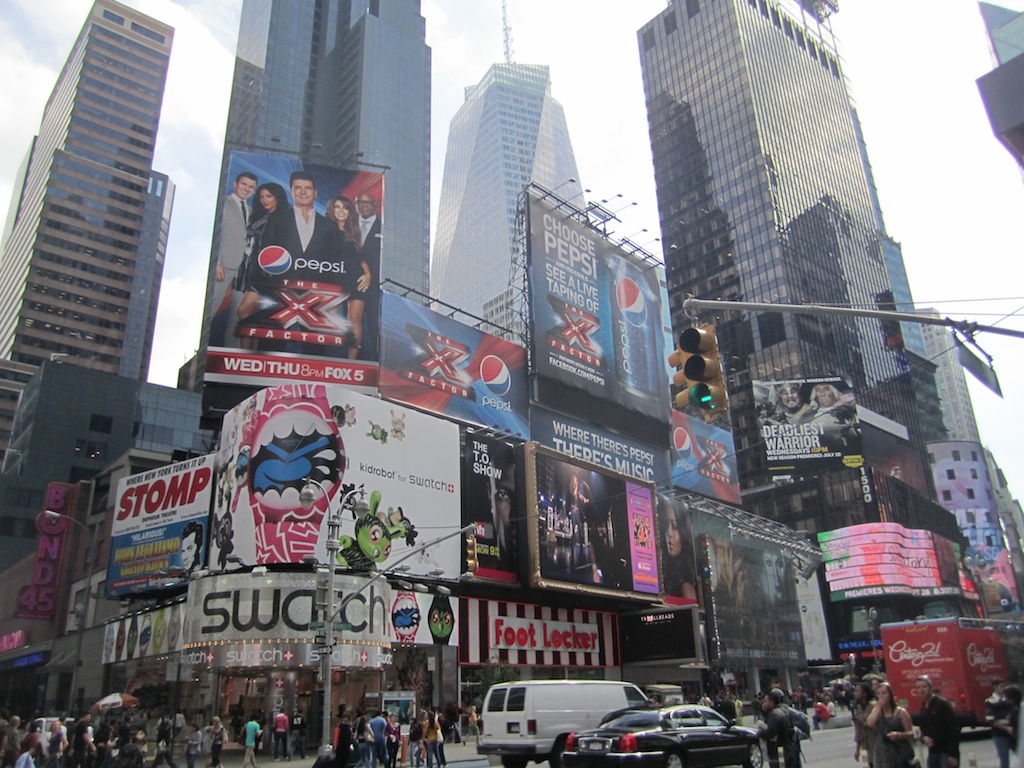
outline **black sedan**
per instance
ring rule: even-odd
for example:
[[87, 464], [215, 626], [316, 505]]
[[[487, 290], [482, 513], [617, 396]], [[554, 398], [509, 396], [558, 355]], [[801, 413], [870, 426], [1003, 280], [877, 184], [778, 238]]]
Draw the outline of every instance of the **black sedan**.
[[660, 709], [630, 709], [617, 712], [594, 730], [570, 734], [565, 742], [564, 765], [568, 768], [693, 768], [740, 765], [746, 768], [761, 768], [763, 758], [757, 731], [737, 725], [710, 708], [693, 705], [676, 705]]

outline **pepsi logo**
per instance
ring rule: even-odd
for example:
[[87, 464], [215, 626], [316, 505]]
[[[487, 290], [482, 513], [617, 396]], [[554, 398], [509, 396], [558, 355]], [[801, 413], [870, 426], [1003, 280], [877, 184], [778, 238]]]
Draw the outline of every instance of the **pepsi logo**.
[[482, 359], [480, 367], [480, 378], [487, 390], [498, 397], [504, 397], [509, 393], [511, 386], [511, 374], [503, 360], [493, 355], [488, 355]]
[[292, 258], [289, 252], [285, 248], [274, 245], [263, 248], [258, 255], [258, 263], [260, 268], [266, 273], [270, 275], [280, 275], [288, 271], [292, 264]]
[[673, 430], [673, 446], [676, 452], [682, 456], [686, 457], [692, 454], [692, 445], [690, 433], [684, 428], [678, 427]]
[[635, 280], [629, 277], [621, 277], [616, 284], [616, 299], [618, 306], [627, 322], [636, 327], [645, 326], [647, 319], [647, 305], [640, 286]]

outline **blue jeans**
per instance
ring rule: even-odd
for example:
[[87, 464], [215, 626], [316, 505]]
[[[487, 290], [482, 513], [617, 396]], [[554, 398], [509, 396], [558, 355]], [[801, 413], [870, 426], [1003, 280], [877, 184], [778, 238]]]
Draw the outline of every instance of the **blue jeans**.
[[358, 742], [357, 750], [358, 752], [358, 760], [355, 768], [373, 768], [375, 755], [374, 744], [362, 740]]
[[949, 768], [949, 756], [945, 753], [933, 753], [929, 751], [927, 758], [927, 768]]
[[1014, 740], [1011, 736], [1002, 731], [993, 728], [992, 733], [992, 739], [998, 756], [1000, 768], [1009, 768], [1009, 753]]
[[426, 750], [427, 768], [434, 768], [435, 765], [440, 766], [441, 764], [438, 749], [438, 742], [432, 742], [426, 741]]

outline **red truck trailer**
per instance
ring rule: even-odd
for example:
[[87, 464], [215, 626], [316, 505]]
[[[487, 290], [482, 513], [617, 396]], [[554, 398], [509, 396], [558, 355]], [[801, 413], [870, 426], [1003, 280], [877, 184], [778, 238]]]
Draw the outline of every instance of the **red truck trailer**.
[[992, 694], [992, 680], [997, 679], [1020, 684], [1024, 678], [1024, 623], [964, 618], [943, 618], [883, 624], [880, 629], [884, 653], [886, 675], [898, 702], [907, 707], [915, 719], [921, 705], [912, 692], [917, 676], [928, 675], [937, 693], [951, 702], [962, 726], [985, 725], [985, 700]]

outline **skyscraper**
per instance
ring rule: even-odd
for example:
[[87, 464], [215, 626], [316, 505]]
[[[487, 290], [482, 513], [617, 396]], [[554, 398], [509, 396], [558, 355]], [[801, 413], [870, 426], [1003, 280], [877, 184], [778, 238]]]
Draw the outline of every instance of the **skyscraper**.
[[1020, 165], [1024, 167], [1024, 88], [1021, 84], [1024, 79], [1024, 14], [992, 4], [983, 2], [979, 6], [990, 40], [995, 69], [978, 79], [978, 86], [995, 135]]
[[[980, 439], [965, 375], [949, 328], [933, 325], [922, 326], [926, 358], [935, 364], [937, 389], [943, 422], [947, 431], [947, 440], [979, 443]], [[937, 318], [942, 316], [935, 309], [925, 309], [920, 312]]]
[[582, 202], [582, 191], [563, 109], [552, 97], [548, 66], [507, 63], [493, 64], [478, 84], [466, 88], [466, 101], [451, 121], [431, 271], [431, 295], [502, 327], [511, 328], [509, 282], [516, 232], [516, 212], [521, 192], [532, 181], [550, 189], [559, 188], [559, 195], [568, 200]]
[[[334, 2], [292, 2], [288, 0], [245, 0], [242, 8], [222, 170], [222, 187], [229, 188], [228, 161], [231, 150], [293, 153], [324, 165], [353, 166], [365, 165], [386, 170], [385, 230], [382, 241], [382, 279], [392, 278], [425, 294], [428, 287], [429, 251], [429, 139], [431, 53], [425, 42], [425, 25], [418, 0], [395, 3], [376, 0], [338, 0]], [[212, 309], [207, 305], [203, 347]], [[214, 252], [220, 241], [220, 231], [214, 231]]]
[[17, 178], [0, 257], [0, 355], [16, 363], [37, 365], [56, 356], [70, 356], [85, 367], [143, 380], [147, 375], [174, 187], [166, 177], [152, 172], [152, 162], [172, 40], [173, 28], [112, 0], [96, 0], [46, 106], [39, 130]]

